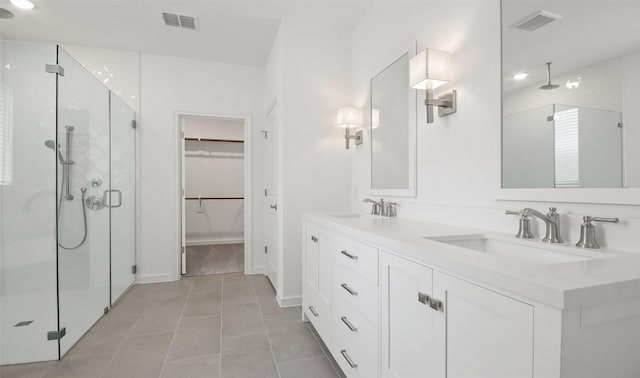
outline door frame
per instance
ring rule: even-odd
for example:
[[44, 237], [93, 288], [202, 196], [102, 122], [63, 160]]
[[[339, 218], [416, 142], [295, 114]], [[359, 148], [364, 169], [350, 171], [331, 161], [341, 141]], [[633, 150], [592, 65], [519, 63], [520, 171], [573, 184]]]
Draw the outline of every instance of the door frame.
[[231, 115], [215, 114], [181, 111], [175, 112], [174, 127], [174, 131], [176, 147], [176, 168], [175, 173], [176, 183], [176, 216], [179, 221], [177, 229], [176, 262], [176, 280], [181, 279], [183, 221], [182, 210], [183, 205], [182, 196], [182, 169], [184, 156], [184, 152], [182, 146], [182, 118], [187, 117], [199, 117], [243, 121], [244, 147], [244, 189], [244, 202], [243, 206], [244, 226], [244, 270], [245, 274], [250, 274], [254, 273], [253, 262], [253, 234], [252, 230], [253, 220], [253, 197], [252, 192], [253, 184], [252, 180], [253, 176], [252, 165], [253, 120], [251, 115]]

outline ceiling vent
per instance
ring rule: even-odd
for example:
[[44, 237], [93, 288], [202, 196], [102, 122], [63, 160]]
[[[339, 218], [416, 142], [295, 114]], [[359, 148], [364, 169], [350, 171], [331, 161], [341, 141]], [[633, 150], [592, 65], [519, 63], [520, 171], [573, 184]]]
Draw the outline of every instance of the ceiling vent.
[[541, 10], [531, 14], [523, 19], [512, 25], [512, 27], [518, 29], [531, 32], [536, 30], [558, 19], [562, 18], [562, 16], [546, 11]]
[[197, 30], [198, 25], [197, 24], [197, 18], [192, 16], [176, 14], [176, 13], [163, 12], [162, 15], [165, 25], [169, 26], [174, 27], [182, 28], [192, 30]]

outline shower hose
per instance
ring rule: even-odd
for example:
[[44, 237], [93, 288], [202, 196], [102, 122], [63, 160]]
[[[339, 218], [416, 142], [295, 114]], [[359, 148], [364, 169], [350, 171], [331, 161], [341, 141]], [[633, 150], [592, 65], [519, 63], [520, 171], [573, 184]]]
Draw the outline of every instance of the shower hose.
[[66, 177], [63, 177], [62, 180], [59, 200], [58, 203], [58, 217], [57, 221], [58, 233], [58, 244], [62, 249], [69, 250], [73, 250], [78, 248], [84, 244], [86, 240], [87, 236], [87, 222], [85, 200], [86, 188], [81, 188], [81, 202], [83, 218], [83, 237], [81, 241], [77, 245], [70, 247], [65, 246], [62, 242], [60, 236], [60, 221], [63, 199], [63, 187], [66, 181]]

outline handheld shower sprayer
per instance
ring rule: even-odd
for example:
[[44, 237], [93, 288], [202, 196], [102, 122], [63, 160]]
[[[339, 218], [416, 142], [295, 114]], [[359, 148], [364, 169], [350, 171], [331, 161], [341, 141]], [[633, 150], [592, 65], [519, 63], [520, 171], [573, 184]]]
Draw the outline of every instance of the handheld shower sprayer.
[[56, 144], [53, 140], [46, 140], [44, 143], [46, 147], [52, 150], [57, 152], [59, 161], [62, 163], [64, 160], [62, 153], [60, 151], [60, 146]]
[[[74, 126], [66, 126], [66, 160], [61, 151], [60, 146], [53, 140], [47, 140], [43, 143], [46, 147], [56, 152], [59, 162], [62, 167], [62, 175], [60, 183], [60, 196], [58, 200], [58, 236], [60, 239], [60, 218], [62, 211], [62, 207], [63, 199], [67, 201], [71, 201], [75, 198], [71, 193], [71, 180], [70, 176], [71, 166], [75, 163], [71, 158], [72, 136], [74, 130]], [[85, 198], [87, 189], [83, 187], [80, 189], [81, 193], [81, 200], [83, 223], [84, 227], [82, 240], [76, 245], [72, 247], [67, 247], [59, 240], [58, 244], [62, 249], [69, 250], [76, 249], [85, 243], [87, 236], [87, 222], [85, 202]]]

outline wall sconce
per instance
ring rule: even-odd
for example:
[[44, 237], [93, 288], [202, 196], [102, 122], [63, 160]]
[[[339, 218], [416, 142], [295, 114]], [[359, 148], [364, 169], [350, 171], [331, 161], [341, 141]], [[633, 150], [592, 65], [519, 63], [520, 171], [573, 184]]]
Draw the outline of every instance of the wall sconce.
[[438, 107], [438, 115], [441, 117], [455, 113], [457, 109], [457, 94], [456, 89], [436, 99], [433, 95], [433, 90], [445, 84], [449, 81], [449, 54], [448, 52], [431, 49], [425, 49], [410, 60], [410, 86], [415, 89], [422, 89], [427, 91], [425, 103], [427, 110], [427, 123], [434, 123], [433, 106]]
[[337, 123], [339, 127], [345, 128], [345, 149], [349, 149], [350, 145], [350, 140], [354, 138], [356, 146], [363, 143], [363, 131], [361, 130], [356, 131], [354, 135], [350, 133], [350, 129], [360, 126], [361, 119], [360, 112], [358, 109], [350, 107], [344, 107], [339, 110], [337, 116]]

